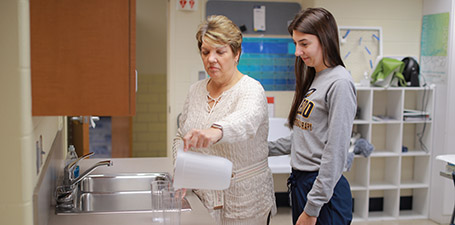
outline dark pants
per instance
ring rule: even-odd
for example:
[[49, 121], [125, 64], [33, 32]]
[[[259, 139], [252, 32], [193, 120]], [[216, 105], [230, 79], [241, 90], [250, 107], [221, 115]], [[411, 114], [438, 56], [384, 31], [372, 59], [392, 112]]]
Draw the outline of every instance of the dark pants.
[[[328, 203], [324, 204], [317, 219], [317, 225], [344, 225], [351, 224], [352, 218], [352, 198], [349, 183], [343, 175], [337, 183], [334, 189], [334, 192], [332, 197]], [[292, 170], [291, 175], [288, 180], [288, 186], [291, 193], [292, 211], [293, 222], [295, 225], [307, 202], [307, 195], [311, 189], [318, 174], [318, 172], [305, 172], [296, 170]]]

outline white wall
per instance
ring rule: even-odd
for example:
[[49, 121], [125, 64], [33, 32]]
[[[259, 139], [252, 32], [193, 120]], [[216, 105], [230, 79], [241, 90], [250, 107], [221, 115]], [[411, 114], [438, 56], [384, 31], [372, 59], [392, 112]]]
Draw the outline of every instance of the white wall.
[[422, 5], [422, 0], [403, 0], [399, 1], [393, 0], [376, 1], [370, 0], [365, 1], [359, 0], [345, 0], [341, 1], [331, 0], [315, 0], [315, 6], [320, 7], [324, 7], [333, 13], [337, 21], [338, 25], [347, 26], [377, 26], [382, 27], [383, 33], [383, 51], [385, 56], [406, 56], [410, 55], [415, 56], [419, 56], [421, 27]]
[[[38, 177], [36, 166], [36, 159], [35, 144], [41, 134], [43, 138], [43, 150], [48, 153], [58, 129], [64, 129], [63, 117], [31, 117], [30, 55], [29, 8], [28, 0], [1, 0], [0, 5], [0, 28], [1, 32], [0, 39], [0, 125], [0, 139], [2, 156], [0, 158], [0, 176], [2, 180], [0, 187], [0, 224], [19, 224], [24, 225], [33, 224], [33, 207], [32, 196]], [[43, 162], [47, 157], [45, 153]]]
[[[455, 109], [455, 89], [455, 78], [454, 80], [455, 68], [452, 62], [455, 58], [454, 43], [455, 43], [453, 31], [454, 21], [453, 17], [455, 5], [452, 0], [424, 0], [423, 5], [423, 15], [436, 14], [440, 13], [451, 12], [451, 17], [448, 52], [448, 59], [447, 78], [446, 82], [438, 83], [436, 87], [434, 127], [434, 132], [433, 157], [442, 154], [454, 154], [455, 150], [453, 148], [455, 141], [453, 138], [455, 134], [455, 120], [452, 115]], [[430, 212], [430, 218], [441, 223], [448, 223], [453, 210], [454, 192], [453, 182], [449, 179], [439, 176], [439, 171], [444, 170], [444, 162], [433, 160], [431, 175]]]
[[166, 156], [167, 152], [167, 99], [166, 95], [167, 89], [166, 85], [167, 53], [167, 14], [168, 0], [136, 0], [136, 54], [137, 82], [138, 89], [136, 93], [136, 113], [133, 118], [132, 145], [132, 157], [161, 157]]
[[[166, 74], [166, 35], [165, 33], [167, 29], [165, 20], [167, 12], [164, 10], [168, 4], [166, 0], [136, 0], [136, 66], [138, 70], [138, 73], [151, 75], [160, 74]], [[156, 34], [156, 32], [160, 32], [160, 34]]]

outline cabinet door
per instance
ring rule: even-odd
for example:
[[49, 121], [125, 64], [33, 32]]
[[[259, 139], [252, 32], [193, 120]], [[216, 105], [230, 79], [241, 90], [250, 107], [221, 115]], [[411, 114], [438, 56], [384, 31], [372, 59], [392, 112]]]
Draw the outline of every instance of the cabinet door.
[[30, 0], [31, 58], [32, 102], [32, 112], [33, 116], [52, 115], [67, 115], [130, 116], [135, 114], [135, 90], [136, 86], [135, 67], [135, 0]]

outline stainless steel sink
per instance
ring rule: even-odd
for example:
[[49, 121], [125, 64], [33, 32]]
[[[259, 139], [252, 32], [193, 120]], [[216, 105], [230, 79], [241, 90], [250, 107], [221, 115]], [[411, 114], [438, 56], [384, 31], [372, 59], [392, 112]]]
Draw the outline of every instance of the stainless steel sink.
[[[79, 202], [80, 205], [77, 208], [82, 212], [102, 213], [117, 212], [138, 212], [151, 211], [151, 196], [150, 191], [134, 191], [129, 192], [103, 193], [85, 193], [81, 194]], [[188, 201], [184, 198], [182, 201], [182, 211], [190, 211], [191, 209]]]
[[[150, 182], [154, 180], [171, 180], [169, 174], [165, 173], [123, 173], [121, 174], [99, 175], [90, 175], [83, 179], [77, 187], [74, 205], [74, 209], [70, 210], [56, 210], [57, 214], [69, 214], [86, 213], [96, 214], [119, 213], [151, 212], [151, 201]], [[182, 211], [190, 211], [191, 207], [185, 197], [182, 201]]]
[[165, 173], [123, 173], [121, 174], [93, 175], [90, 175], [81, 181], [80, 188], [81, 192], [96, 192], [100, 193], [111, 192], [140, 191], [146, 191], [150, 190], [150, 182], [154, 180], [171, 180], [169, 174]]

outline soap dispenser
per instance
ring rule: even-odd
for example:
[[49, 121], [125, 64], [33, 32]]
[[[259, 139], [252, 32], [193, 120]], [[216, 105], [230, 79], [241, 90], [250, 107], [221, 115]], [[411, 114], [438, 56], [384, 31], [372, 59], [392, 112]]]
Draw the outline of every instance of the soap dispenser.
[[[74, 145], [69, 145], [66, 160], [65, 165], [67, 165], [77, 160], [78, 158]], [[77, 178], [79, 175], [79, 166], [78, 164], [74, 170], [74, 174], [73, 172], [74, 178]]]

